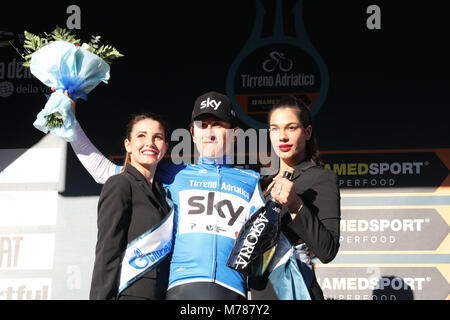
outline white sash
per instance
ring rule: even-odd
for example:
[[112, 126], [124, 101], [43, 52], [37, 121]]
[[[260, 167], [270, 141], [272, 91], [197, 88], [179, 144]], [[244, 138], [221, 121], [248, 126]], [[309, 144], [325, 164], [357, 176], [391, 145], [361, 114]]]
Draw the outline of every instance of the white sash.
[[172, 249], [172, 238], [174, 209], [157, 225], [128, 244], [122, 259], [121, 266], [118, 295], [125, 289], [148, 271], [152, 270], [157, 265], [161, 262]]
[[312, 264], [311, 259], [309, 256], [310, 250], [305, 243], [295, 246], [293, 246], [283, 232], [281, 232], [280, 235], [275, 252], [267, 268], [269, 273], [280, 266], [286, 263], [292, 253], [297, 257], [295, 258], [301, 261], [312, 270]]

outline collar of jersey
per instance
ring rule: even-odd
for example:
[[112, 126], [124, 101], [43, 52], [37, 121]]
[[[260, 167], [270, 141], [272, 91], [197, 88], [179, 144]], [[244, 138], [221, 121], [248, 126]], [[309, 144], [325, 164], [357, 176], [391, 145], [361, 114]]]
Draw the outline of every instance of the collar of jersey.
[[207, 157], [199, 157], [198, 160], [198, 164], [208, 165], [221, 166], [225, 166], [230, 167], [232, 164], [232, 158], [229, 156], [224, 156], [219, 158]]

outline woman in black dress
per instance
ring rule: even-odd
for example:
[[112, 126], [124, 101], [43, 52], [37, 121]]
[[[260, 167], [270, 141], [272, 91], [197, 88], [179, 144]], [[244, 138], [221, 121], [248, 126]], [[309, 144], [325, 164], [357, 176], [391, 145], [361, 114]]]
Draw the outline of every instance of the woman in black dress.
[[[125, 289], [118, 287], [122, 269], [122, 258], [128, 244], [154, 227], [168, 215], [170, 209], [166, 202], [165, 192], [161, 185], [155, 180], [154, 176], [158, 162], [164, 157], [167, 147], [164, 124], [159, 116], [151, 114], [143, 114], [135, 117], [128, 125], [124, 143], [127, 154], [124, 168], [121, 173], [110, 177], [103, 186], [98, 204], [98, 234], [90, 295], [90, 299], [164, 299], [167, 287], [169, 270], [169, 258], [167, 257], [154, 268], [147, 272], [143, 272], [138, 279], [131, 279]], [[146, 256], [139, 256], [138, 260], [144, 260]]]
[[[309, 109], [299, 100], [291, 96], [286, 96], [273, 106], [268, 116], [271, 143], [280, 160], [280, 169], [278, 174], [261, 178], [261, 186], [265, 193], [266, 200], [272, 197], [283, 205], [282, 214], [282, 231], [292, 245], [306, 244], [309, 252], [309, 257], [315, 256], [323, 263], [327, 263], [333, 260], [339, 250], [340, 218], [340, 194], [335, 173], [324, 168], [316, 149], [311, 115]], [[249, 280], [252, 299], [278, 299], [271, 282], [266, 274], [262, 277]], [[313, 272], [308, 289], [311, 299], [323, 299], [323, 294]], [[284, 167], [291, 167], [295, 169], [293, 176], [290, 181], [281, 177]]]

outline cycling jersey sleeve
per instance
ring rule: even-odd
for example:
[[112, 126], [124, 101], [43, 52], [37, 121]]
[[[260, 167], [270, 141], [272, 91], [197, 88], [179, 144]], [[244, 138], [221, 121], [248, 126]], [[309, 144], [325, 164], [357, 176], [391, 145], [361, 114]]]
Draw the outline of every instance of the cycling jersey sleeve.
[[184, 164], [177, 164], [177, 165], [170, 163], [159, 163], [155, 175], [155, 179], [159, 182], [167, 189], [168, 186], [173, 183], [174, 180], [176, 175], [187, 166]]
[[77, 120], [76, 122], [74, 140], [70, 143], [76, 155], [82, 164], [94, 179], [97, 183], [104, 184], [109, 177], [119, 173], [122, 166], [118, 166], [107, 159], [92, 143], [86, 135]]

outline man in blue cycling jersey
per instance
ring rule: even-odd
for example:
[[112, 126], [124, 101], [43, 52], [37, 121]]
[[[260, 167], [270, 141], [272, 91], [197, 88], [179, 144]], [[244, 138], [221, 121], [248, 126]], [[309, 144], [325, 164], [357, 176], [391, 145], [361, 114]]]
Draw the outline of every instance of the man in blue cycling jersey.
[[[233, 168], [231, 159], [227, 156], [232, 145], [226, 130], [232, 130], [236, 121], [234, 112], [227, 96], [214, 92], [209, 92], [196, 99], [192, 115], [190, 128], [193, 140], [200, 154], [197, 164], [159, 166], [156, 177], [165, 187], [174, 207], [174, 244], [171, 263], [167, 299], [245, 299], [247, 295], [246, 278], [241, 274], [227, 267], [226, 263], [236, 236], [244, 223], [257, 208], [264, 204], [259, 185], [259, 174], [250, 170]], [[118, 172], [119, 167], [105, 159], [90, 142], [77, 124], [76, 140], [70, 143], [82, 163], [98, 182], [103, 182], [111, 175]]]

